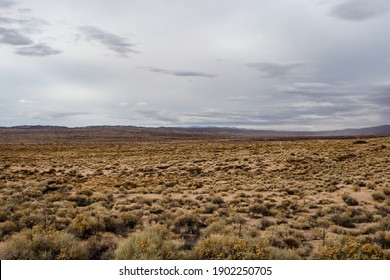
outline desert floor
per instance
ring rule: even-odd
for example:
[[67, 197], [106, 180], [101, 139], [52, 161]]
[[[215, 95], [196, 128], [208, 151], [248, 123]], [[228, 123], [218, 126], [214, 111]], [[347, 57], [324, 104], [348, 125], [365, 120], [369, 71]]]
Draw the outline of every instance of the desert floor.
[[[365, 139], [277, 141], [189, 141], [95, 142], [0, 144], [0, 258], [64, 259], [165, 258], [257, 258], [284, 259], [369, 258], [390, 259], [390, 137]], [[132, 236], [136, 237], [152, 228], [164, 237], [171, 247], [164, 243], [149, 254], [132, 253], [124, 256], [119, 251]], [[241, 244], [243, 250], [256, 250], [260, 248], [264, 254], [241, 255], [234, 251], [234, 244]], [[214, 245], [223, 248], [219, 255], [211, 250]], [[141, 245], [133, 244], [134, 250], [143, 250]], [[162, 254], [158, 250], [170, 252]]]

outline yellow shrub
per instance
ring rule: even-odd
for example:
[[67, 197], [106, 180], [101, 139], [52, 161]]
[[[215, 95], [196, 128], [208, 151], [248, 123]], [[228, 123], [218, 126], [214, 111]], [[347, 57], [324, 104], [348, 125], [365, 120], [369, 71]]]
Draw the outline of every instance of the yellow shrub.
[[205, 259], [210, 260], [214, 259], [225, 260], [239, 260], [262, 259], [268, 259], [268, 253], [266, 249], [268, 246], [267, 242], [257, 243], [248, 240], [230, 236], [226, 235], [212, 235], [197, 242], [193, 250], [193, 257], [196, 259]]

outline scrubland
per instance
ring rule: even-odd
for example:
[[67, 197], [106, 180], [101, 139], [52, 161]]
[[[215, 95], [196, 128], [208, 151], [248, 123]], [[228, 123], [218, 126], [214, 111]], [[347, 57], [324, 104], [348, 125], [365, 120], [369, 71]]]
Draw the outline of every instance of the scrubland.
[[360, 140], [352, 139], [301, 140], [297, 141], [201, 141], [80, 142], [0, 144], [0, 259], [390, 259], [390, 137]]

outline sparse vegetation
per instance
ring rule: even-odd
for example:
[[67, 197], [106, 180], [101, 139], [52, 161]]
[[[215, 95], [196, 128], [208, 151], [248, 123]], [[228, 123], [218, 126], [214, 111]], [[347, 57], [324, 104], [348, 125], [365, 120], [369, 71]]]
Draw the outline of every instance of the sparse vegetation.
[[0, 144], [0, 259], [7, 259], [390, 259], [390, 216], [390, 137], [357, 140], [251, 141], [238, 140], [216, 141], [92, 142]]

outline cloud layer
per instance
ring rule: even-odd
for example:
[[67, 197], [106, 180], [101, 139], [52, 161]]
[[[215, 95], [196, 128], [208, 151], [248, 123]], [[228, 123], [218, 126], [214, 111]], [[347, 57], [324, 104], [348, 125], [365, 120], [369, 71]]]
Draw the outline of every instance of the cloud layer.
[[386, 0], [346, 0], [318, 1], [300, 0], [260, 1], [256, 0], [136, 1], [115, 0], [110, 2], [90, 0], [78, 1], [57, 0], [53, 2], [37, 0], [0, 0], [0, 126], [39, 124], [78, 126], [105, 124], [111, 125], [168, 126], [232, 126], [252, 128], [308, 130], [332, 129], [381, 125], [389, 122], [390, 106], [389, 50], [390, 2]]

